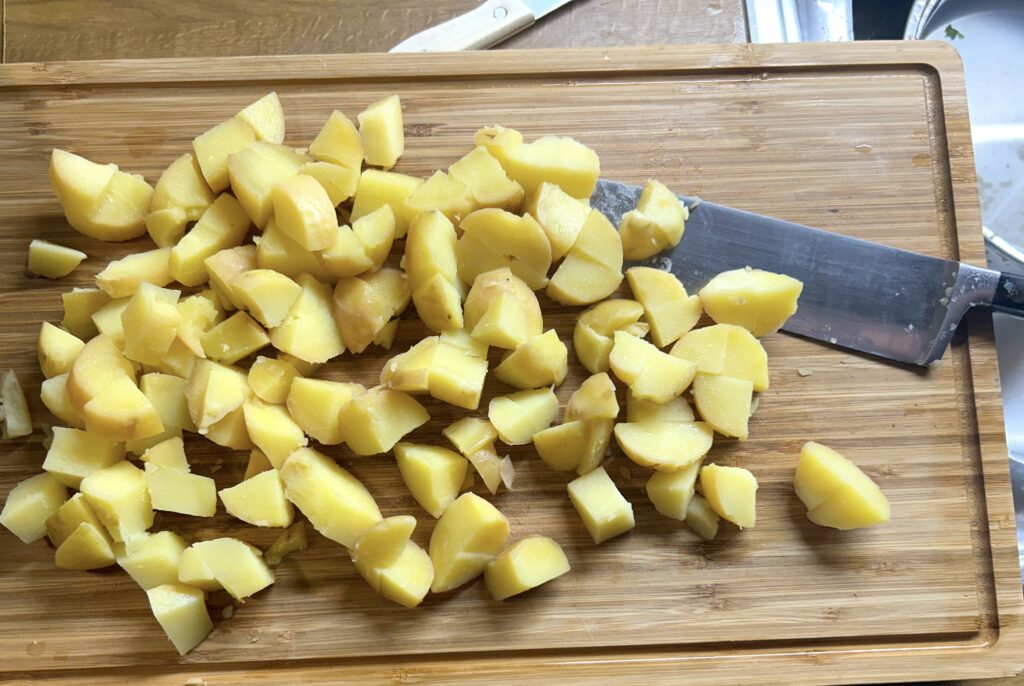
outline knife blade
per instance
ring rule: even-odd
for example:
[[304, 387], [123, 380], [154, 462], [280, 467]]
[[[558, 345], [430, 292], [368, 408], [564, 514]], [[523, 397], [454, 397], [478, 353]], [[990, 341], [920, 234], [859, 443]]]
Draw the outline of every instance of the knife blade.
[[[940, 359], [968, 308], [985, 306], [1024, 315], [1024, 277], [989, 270], [947, 259], [936, 258], [679, 195], [681, 201], [694, 206], [679, 245], [642, 263], [672, 271], [690, 292], [699, 290], [717, 273], [747, 266], [789, 275], [805, 283], [796, 312], [782, 328], [789, 332], [904, 363], [928, 365]], [[590, 202], [617, 225], [624, 213], [635, 208], [643, 187], [601, 179]]]
[[473, 10], [411, 36], [393, 47], [389, 52], [430, 52], [484, 49], [492, 46], [533, 25], [536, 21], [573, 0], [489, 0]]

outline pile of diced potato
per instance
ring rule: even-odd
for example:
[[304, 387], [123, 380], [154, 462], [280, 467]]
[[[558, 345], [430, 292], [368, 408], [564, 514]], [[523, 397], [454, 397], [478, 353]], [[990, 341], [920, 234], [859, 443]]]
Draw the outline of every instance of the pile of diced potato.
[[[743, 467], [702, 463], [716, 436], [746, 440], [756, 393], [769, 388], [768, 358], [758, 338], [774, 333], [795, 312], [802, 285], [788, 276], [747, 269], [721, 274], [692, 296], [672, 274], [639, 265], [624, 272], [632, 299], [611, 299], [623, 282], [623, 265], [677, 245], [689, 211], [665, 185], [651, 181], [618, 229], [588, 202], [600, 172], [597, 153], [571, 138], [546, 137], [527, 143], [517, 131], [494, 126], [479, 130], [472, 151], [426, 180], [390, 171], [405, 149], [400, 98], [382, 98], [351, 120], [336, 110], [306, 150], [286, 145], [282, 106], [273, 92], [195, 139], [192, 150], [171, 163], [156, 183], [62, 150], [53, 150], [49, 176], [69, 223], [83, 234], [109, 242], [149, 235], [157, 247], [109, 263], [96, 277], [96, 287], [63, 294], [65, 317], [59, 325], [43, 322], [38, 341], [43, 403], [57, 419], [40, 472], [9, 492], [0, 522], [27, 544], [48, 536], [58, 566], [77, 571], [120, 565], [148, 594], [154, 614], [180, 653], [188, 652], [212, 630], [205, 593], [223, 590], [240, 602], [274, 583], [273, 565], [307, 544], [299, 511], [319, 534], [347, 548], [357, 571], [383, 597], [410, 608], [480, 577], [499, 601], [567, 574], [570, 564], [557, 541], [528, 535], [509, 545], [510, 521], [486, 499], [468, 490], [478, 476], [488, 493], [513, 487], [514, 465], [497, 447], [531, 445], [550, 469], [575, 473], [567, 494], [596, 544], [634, 528], [633, 510], [602, 466], [613, 438], [627, 458], [652, 472], [645, 491], [659, 513], [687, 523], [702, 539], [714, 539], [721, 519], [744, 529], [755, 526], [757, 479]], [[795, 484], [813, 522], [841, 529], [886, 522], [889, 502], [854, 464], [824, 446], [808, 442], [800, 458]], [[321, 449], [343, 443], [357, 456], [393, 454], [402, 481], [434, 524], [427, 551], [412, 541], [416, 516], [383, 516], [371, 491]], [[344, 353], [359, 354], [372, 345], [390, 349], [409, 303], [432, 334], [384, 363], [375, 388], [316, 378], [317, 369]], [[152, 531], [155, 511], [210, 518], [219, 504], [228, 514], [250, 525], [285, 529], [265, 553], [231, 536], [189, 543], [173, 531]], [[250, 455], [244, 481], [218, 491], [212, 477], [193, 472], [186, 452], [193, 435]], [[580, 307], [571, 344], [578, 361], [592, 374], [572, 393], [560, 422], [555, 388], [567, 378], [570, 349], [545, 322], [537, 290], [559, 304]], [[29, 270], [50, 279], [68, 275], [86, 255], [40, 239], [29, 246]], [[425, 397], [469, 411], [442, 431], [452, 449], [402, 440], [430, 419]], [[6, 438], [31, 433], [31, 421], [18, 380], [9, 372], [0, 387]], [[492, 374], [512, 390], [480, 407], [491, 347], [504, 351]], [[401, 265], [384, 266], [397, 251]], [[697, 329], [705, 314], [715, 323]]]

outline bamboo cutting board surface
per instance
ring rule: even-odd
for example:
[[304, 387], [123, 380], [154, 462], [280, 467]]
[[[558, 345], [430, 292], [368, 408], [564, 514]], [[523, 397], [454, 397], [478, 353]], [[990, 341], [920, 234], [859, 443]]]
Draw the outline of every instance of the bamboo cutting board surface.
[[[503, 603], [492, 602], [480, 582], [409, 611], [377, 598], [357, 575], [341, 547], [319, 537], [277, 568], [278, 583], [221, 619], [226, 598], [212, 595], [213, 635], [184, 659], [176, 656], [149, 612], [144, 594], [121, 572], [75, 573], [58, 570], [45, 543], [24, 546], [4, 531], [0, 578], [0, 677], [27, 683], [228, 683], [527, 682], [852, 682], [1003, 675], [1024, 668], [1014, 524], [992, 339], [987, 318], [979, 315], [934, 370], [909, 369], [783, 334], [765, 340], [773, 373], [745, 443], [719, 440], [706, 461], [747, 466], [759, 479], [757, 528], [742, 533], [725, 525], [716, 541], [702, 544], [684, 525], [659, 517], [642, 492], [648, 474], [614, 450], [606, 468], [635, 508], [635, 531], [594, 547], [564, 493], [569, 476], [549, 471], [528, 447], [510, 450], [517, 468], [515, 487], [492, 500], [511, 520], [513, 537], [548, 534], [563, 544], [574, 571], [540, 589]], [[912, 250], [982, 263], [983, 255], [962, 72], [956, 53], [936, 43], [844, 45], [726, 46], [389, 56], [342, 56], [35, 64], [0, 66], [0, 305], [5, 316], [0, 352], [27, 388], [37, 425], [51, 420], [39, 401], [34, 345], [40, 320], [60, 321], [60, 291], [87, 285], [108, 260], [147, 244], [105, 245], [79, 235], [66, 225], [45, 176], [49, 150], [64, 147], [154, 179], [197, 135], [271, 89], [279, 92], [287, 114], [289, 144], [307, 145], [333, 108], [353, 115], [382, 94], [398, 92], [405, 107], [407, 149], [397, 171], [423, 176], [463, 155], [478, 127], [496, 122], [522, 130], [528, 139], [547, 133], [575, 136], [601, 154], [603, 176], [638, 183], [655, 176], [679, 192]], [[799, 448], [809, 438], [835, 446], [872, 474], [893, 503], [893, 522], [877, 529], [842, 534], [810, 525], [790, 485]], [[407, 494], [390, 456], [353, 459], [345, 449], [327, 448], [370, 486], [385, 515], [413, 513], [420, 523], [414, 539], [425, 545], [433, 523]], [[80, 248], [91, 256], [72, 276], [55, 283], [29, 277], [25, 268], [26, 244], [37, 236]], [[172, 527], [194, 541], [231, 532], [264, 548], [275, 536], [220, 515], [206, 520], [158, 515], [157, 527]], [[225, 487], [240, 480], [247, 456], [197, 441], [188, 445], [195, 469]], [[0, 494], [39, 469], [44, 452], [41, 430], [24, 441], [8, 443], [0, 467]], [[320, 375], [372, 384], [389, 353], [376, 351], [332, 362]], [[465, 413], [431, 402], [432, 421], [409, 438], [437, 443], [442, 426]], [[543, 301], [547, 321], [568, 344], [578, 310]], [[409, 309], [392, 353], [424, 334]], [[586, 374], [575, 364], [558, 392], [563, 403]], [[489, 379], [484, 401], [509, 389]]]

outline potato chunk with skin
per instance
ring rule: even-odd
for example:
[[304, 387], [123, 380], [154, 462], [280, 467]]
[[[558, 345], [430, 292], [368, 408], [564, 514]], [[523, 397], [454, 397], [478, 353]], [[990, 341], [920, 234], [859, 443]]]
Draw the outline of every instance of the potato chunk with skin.
[[649, 498], [659, 513], [668, 518], [685, 521], [690, 502], [695, 493], [695, 486], [701, 465], [699, 460], [683, 468], [673, 471], [656, 471], [647, 482], [645, 490]]
[[600, 172], [600, 165], [597, 153], [570, 137], [545, 136], [531, 143], [518, 145], [509, 150], [503, 164], [510, 177], [521, 185], [527, 194], [531, 194], [543, 181], [553, 183], [575, 198], [588, 199], [594, 191]]
[[641, 339], [618, 330], [614, 335], [614, 345], [609, 358], [610, 365], [616, 376], [628, 385], [633, 395], [639, 398], [658, 403], [666, 403], [678, 396], [689, 386], [696, 373], [697, 365], [689, 361], [674, 357], [659, 350], [651, 344]]
[[741, 528], [754, 528], [756, 520], [756, 492], [759, 484], [753, 474], [744, 468], [723, 466], [715, 464], [703, 466], [699, 474], [701, 488], [705, 499], [716, 514]]
[[576, 470], [578, 474], [585, 474], [596, 468], [605, 457], [612, 433], [613, 420], [594, 418], [569, 420], [559, 425], [542, 430], [534, 435], [533, 441], [539, 456], [550, 467], [558, 471], [567, 471]]
[[433, 565], [425, 551], [409, 540], [416, 523], [415, 517], [407, 516], [388, 517], [365, 532], [351, 551], [354, 564], [359, 572], [372, 588], [386, 598], [406, 607], [415, 607], [420, 603], [430, 589], [433, 578]]
[[509, 152], [523, 144], [524, 140], [522, 135], [519, 131], [498, 125], [483, 127], [474, 134], [474, 142], [479, 146], [483, 146], [505, 168]]
[[228, 167], [228, 160], [231, 154], [238, 152], [246, 147], [256, 139], [256, 133], [252, 126], [238, 117], [233, 117], [213, 127], [193, 140], [193, 150], [204, 179], [213, 192], [220, 192], [228, 188], [230, 183]]
[[203, 432], [233, 411], [239, 409], [252, 396], [245, 373], [239, 369], [208, 360], [199, 360], [196, 365], [188, 381], [185, 394], [190, 416], [199, 432]]
[[28, 253], [28, 269], [30, 273], [52, 279], [57, 279], [69, 275], [88, 256], [84, 252], [42, 240], [35, 239], [30, 242]]
[[165, 286], [173, 280], [169, 270], [171, 248], [167, 247], [153, 250], [130, 254], [118, 260], [111, 261], [96, 277], [96, 285], [113, 298], [130, 297], [141, 283], [149, 283], [158, 286]]
[[271, 191], [271, 198], [276, 225], [283, 232], [307, 250], [324, 250], [331, 246], [338, 225], [333, 203], [325, 190], [314, 178], [304, 175], [296, 175], [278, 182]]
[[231, 283], [236, 276], [243, 273], [257, 268], [257, 247], [253, 245], [243, 245], [218, 251], [204, 260], [204, 266], [208, 274], [210, 283], [224, 309], [244, 309], [245, 305], [239, 295], [235, 293]]
[[402, 392], [385, 389], [374, 389], [355, 398], [339, 412], [339, 427], [345, 442], [356, 455], [374, 455], [390, 451], [401, 438], [428, 421], [429, 415], [426, 409], [412, 397]]
[[819, 443], [807, 442], [802, 448], [795, 474], [794, 485], [797, 495], [808, 509], [808, 518], [816, 524], [841, 530], [848, 530], [873, 526], [888, 522], [891, 514], [888, 500], [872, 479], [852, 462], [839, 453]]
[[245, 422], [250, 439], [267, 457], [275, 468], [280, 468], [289, 455], [299, 448], [307, 445], [308, 441], [302, 429], [295, 421], [283, 405], [261, 405], [247, 403], [242, 406]]
[[49, 473], [63, 485], [73, 488], [79, 488], [82, 479], [93, 473], [122, 461], [125, 456], [125, 448], [120, 443], [86, 431], [62, 427], [54, 427], [52, 440], [42, 465], [43, 470]]
[[701, 538], [706, 541], [714, 539], [718, 532], [719, 518], [702, 495], [695, 493], [690, 500], [687, 508], [685, 522]]
[[721, 273], [706, 284], [699, 293], [704, 310], [716, 323], [737, 325], [747, 329], [756, 337], [762, 337], [776, 332], [797, 310], [797, 302], [804, 286], [801, 282], [791, 277], [748, 267]]
[[[213, 202], [216, 196], [206, 183], [194, 153], [188, 152], [175, 160], [164, 170], [155, 185], [149, 209], [151, 213], [174, 208], [181, 209], [184, 217], [181, 229], [183, 233], [184, 221], [196, 221]], [[176, 239], [164, 244], [156, 243], [161, 247], [175, 243]]]
[[219, 538], [211, 540], [194, 543], [192, 547], [199, 559], [210, 571], [218, 583], [236, 600], [242, 601], [274, 583], [276, 577], [263, 560], [261, 552], [253, 546], [233, 538]]
[[[435, 332], [463, 328], [462, 304], [457, 283], [456, 247], [457, 241], [454, 226], [446, 216], [437, 210], [419, 214], [409, 226], [403, 263], [412, 295], [412, 299], [423, 322]], [[438, 307], [438, 301], [444, 301], [443, 292], [445, 284], [453, 294], [450, 307]], [[442, 293], [438, 290], [438, 279]]]
[[316, 530], [324, 536], [347, 547], [352, 547], [364, 532], [383, 518], [373, 497], [362, 483], [350, 473], [322, 454], [309, 448], [303, 448], [290, 455], [280, 472], [285, 488], [286, 497], [305, 515]]
[[69, 374], [62, 374], [43, 381], [40, 388], [40, 399], [49, 412], [61, 422], [72, 428], [84, 429], [84, 421], [75, 411], [68, 396], [66, 385]]
[[471, 213], [459, 223], [463, 233], [457, 244], [458, 276], [467, 283], [473, 283], [479, 275], [504, 267], [508, 268], [534, 291], [542, 288], [548, 283], [547, 272], [551, 264], [551, 248], [546, 235], [540, 226], [530, 215], [518, 216], [495, 208], [485, 208]]
[[265, 227], [273, 212], [272, 190], [277, 184], [298, 174], [300, 169], [308, 160], [306, 156], [287, 146], [274, 144], [261, 141], [256, 141], [228, 157], [228, 171], [232, 191], [257, 227], [261, 228]]
[[85, 405], [115, 380], [123, 376], [134, 379], [134, 369], [111, 339], [102, 334], [89, 340], [75, 359], [68, 377], [67, 388], [70, 400], [76, 412], [82, 416]]
[[476, 208], [474, 199], [469, 189], [460, 181], [441, 171], [436, 171], [405, 200], [406, 206], [414, 215], [429, 212], [438, 211], [452, 221], [457, 222]]
[[391, 566], [381, 570], [379, 591], [382, 596], [405, 607], [414, 607], [420, 604], [430, 589], [434, 576], [433, 564], [427, 552], [411, 541], [407, 541], [401, 555]]
[[69, 372], [73, 364], [74, 360], [84, 347], [85, 343], [73, 335], [45, 321], [41, 327], [37, 345], [37, 354], [43, 375], [48, 379]]
[[359, 168], [351, 168], [328, 162], [318, 161], [316, 162], [307, 162], [300, 167], [299, 173], [309, 176], [317, 180], [327, 193], [332, 203], [336, 207], [353, 196], [358, 186], [360, 172]]
[[283, 110], [278, 94], [273, 91], [242, 109], [235, 117], [250, 125], [254, 130], [257, 140], [278, 144], [283, 142], [285, 134], [285, 122]]
[[526, 283], [517, 277], [507, 267], [480, 274], [474, 281], [464, 304], [464, 327], [474, 338], [490, 345], [512, 350], [535, 336], [539, 336], [543, 330], [543, 320], [540, 306], [536, 296]]
[[568, 350], [553, 328], [543, 334], [530, 339], [506, 355], [494, 371], [496, 377], [505, 383], [519, 389], [528, 389], [561, 384], [566, 378], [568, 371]]
[[262, 356], [258, 356], [251, 366], [248, 373], [248, 383], [257, 397], [267, 403], [282, 404], [286, 402], [294, 379], [300, 375], [293, 365], [286, 361]]
[[371, 273], [339, 280], [333, 294], [333, 315], [345, 347], [355, 353], [363, 352], [391, 319], [401, 313], [407, 305], [410, 298], [409, 281], [400, 270], [385, 268]]
[[689, 217], [689, 210], [668, 188], [659, 182], [650, 179], [645, 187], [639, 199], [636, 209], [624, 214], [621, 221], [620, 226], [625, 258], [631, 260], [644, 259], [678, 244], [682, 237], [686, 221]]
[[432, 336], [423, 339], [408, 350], [395, 356], [385, 363], [381, 371], [379, 379], [381, 385], [391, 389], [411, 393], [420, 393], [429, 391], [430, 369], [435, 354], [440, 344], [440, 337]]
[[296, 280], [303, 290], [293, 304], [283, 322], [269, 334], [271, 342], [278, 350], [294, 356], [308, 363], [320, 364], [345, 352], [345, 346], [331, 310], [331, 292], [329, 287], [308, 274], [302, 274]]
[[465, 455], [478, 451], [493, 443], [498, 435], [496, 430], [488, 420], [475, 417], [466, 417], [449, 425], [442, 430], [443, 434], [459, 452]]
[[61, 295], [64, 313], [61, 323], [62, 327], [84, 341], [90, 339], [98, 333], [91, 316], [110, 301], [110, 297], [98, 289], [91, 289], [75, 288]]
[[233, 277], [230, 283], [231, 291], [247, 311], [265, 327], [272, 328], [279, 326], [303, 289], [296, 282], [284, 275], [269, 269], [253, 269], [241, 273]]
[[39, 540], [46, 534], [46, 521], [56, 513], [68, 498], [66, 487], [52, 475], [47, 473], [41, 473], [20, 482], [8, 493], [3, 508], [0, 512], [0, 523], [26, 544]]
[[125, 358], [144, 364], [158, 365], [175, 340], [181, 321], [181, 315], [177, 307], [181, 291], [162, 288], [149, 283], [143, 283], [138, 286], [121, 315], [125, 338], [124, 347]]
[[491, 400], [488, 410], [488, 417], [502, 441], [509, 445], [525, 445], [532, 441], [535, 434], [549, 427], [557, 414], [558, 410], [558, 401], [550, 387], [541, 389], [521, 391], [509, 395], [497, 397]]
[[753, 389], [753, 385], [749, 380], [730, 377], [704, 374], [696, 374], [693, 385], [693, 393], [697, 410], [703, 419], [720, 434], [745, 440], [749, 435], [748, 425]]
[[78, 155], [59, 149], [53, 149], [49, 165], [49, 177], [54, 191], [65, 210], [79, 216], [88, 216], [98, 209], [104, 195], [118, 169], [116, 164], [98, 164]]
[[342, 111], [334, 110], [309, 147], [309, 153], [318, 160], [338, 165], [354, 170], [359, 170], [362, 165], [364, 154], [364, 144], [359, 132], [353, 122]]
[[292, 417], [305, 433], [315, 440], [325, 445], [342, 444], [343, 438], [339, 421], [339, 413], [352, 399], [365, 393], [366, 389], [361, 384], [297, 377], [292, 382], [286, 401], [288, 410]]
[[524, 194], [521, 186], [509, 178], [498, 160], [487, 151], [486, 147], [479, 146], [450, 166], [448, 172], [449, 176], [465, 185], [468, 189], [476, 206], [480, 208], [492, 207], [512, 212], [518, 210]]
[[184, 655], [201, 642], [214, 628], [205, 604], [205, 593], [197, 588], [183, 584], [166, 584], [148, 590], [147, 594], [153, 614], [179, 654]]
[[592, 375], [584, 380], [576, 391], [571, 395], [566, 407], [564, 421], [568, 422], [580, 419], [614, 419], [618, 416], [619, 410], [615, 386], [608, 374], [603, 372]]
[[621, 240], [618, 233], [605, 216], [596, 210], [591, 210], [574, 243], [548, 284], [546, 294], [558, 303], [569, 305], [586, 305], [606, 298], [617, 289], [622, 280], [622, 249]]
[[291, 525], [294, 517], [293, 504], [286, 499], [282, 480], [278, 469], [271, 469], [251, 477], [232, 487], [220, 490], [218, 494], [229, 514], [251, 525], [262, 527], [286, 527]]
[[635, 522], [631, 505], [622, 495], [603, 467], [598, 467], [585, 475], [579, 477], [568, 484], [569, 497], [580, 516], [586, 529], [597, 545], [634, 528]]
[[124, 542], [133, 535], [144, 532], [152, 526], [154, 519], [154, 514], [144, 472], [127, 461], [121, 461], [109, 467], [95, 471], [81, 480], [80, 489], [88, 502], [115, 542]]
[[74, 154], [55, 148], [52, 153], [48, 172], [52, 187], [60, 202], [70, 225], [84, 235], [107, 241], [125, 241], [142, 235], [145, 231], [145, 218], [154, 190], [141, 177], [122, 172], [113, 164], [101, 165]]
[[118, 559], [118, 563], [142, 589], [147, 590], [166, 584], [177, 584], [181, 556], [188, 545], [178, 534], [168, 531], [162, 531], [151, 534], [146, 533], [135, 535], [126, 542], [124, 554]]
[[684, 468], [693, 463], [698, 461], [710, 450], [713, 439], [713, 432], [710, 426], [702, 422], [676, 423], [663, 422], [642, 424], [622, 423], [615, 425], [614, 431], [617, 443], [623, 451], [632, 461], [641, 466], [653, 468], [660, 471], [671, 471]]
[[434, 518], [439, 518], [457, 497], [465, 479], [469, 464], [465, 458], [449, 450], [435, 446], [419, 445], [411, 443], [400, 443], [395, 446], [396, 461], [403, 480], [417, 502]]
[[415, 215], [412, 209], [406, 206], [406, 200], [423, 183], [422, 179], [396, 173], [367, 169], [360, 177], [354, 200], [351, 218], [353, 222], [385, 205], [391, 207], [395, 220], [395, 238], [401, 238], [405, 236], [408, 227]]
[[590, 208], [585, 200], [579, 200], [566, 193], [556, 185], [544, 181], [527, 199], [523, 210], [535, 218], [547, 235], [552, 247], [552, 261], [556, 262], [566, 255], [572, 247], [590, 212]]
[[569, 572], [570, 565], [561, 547], [552, 539], [542, 536], [530, 536], [514, 543], [486, 566], [484, 574], [486, 586], [494, 599], [499, 601], [537, 587]]
[[670, 354], [695, 362], [698, 366], [698, 372], [747, 379], [753, 383], [753, 390], [759, 392], [769, 388], [769, 375], [767, 355], [761, 343], [748, 331], [742, 327], [730, 324], [717, 324], [691, 331], [682, 337], [671, 349]]
[[359, 127], [365, 150], [366, 165], [377, 166], [387, 169], [392, 168], [404, 151], [404, 130], [401, 103], [398, 95], [392, 95], [371, 104], [357, 116]]
[[209, 277], [205, 265], [205, 260], [219, 251], [240, 245], [251, 225], [248, 215], [236, 199], [228, 194], [221, 194], [203, 214], [195, 225], [172, 249], [169, 265], [172, 278], [186, 286], [197, 286], [206, 282]]
[[212, 478], [160, 466], [151, 462], [146, 464], [145, 476], [146, 484], [154, 510], [169, 512], [199, 517], [212, 517], [216, 510], [216, 485]]
[[307, 274], [322, 282], [332, 282], [336, 280], [318, 253], [311, 252], [289, 237], [277, 226], [273, 217], [268, 223], [261, 236], [253, 239], [257, 243], [256, 256], [256, 266], [280, 272], [298, 282], [301, 275]]
[[596, 304], [584, 311], [578, 318], [574, 329], [573, 346], [579, 361], [593, 374], [609, 371], [609, 357], [614, 345], [613, 336], [616, 330], [626, 330], [637, 323], [644, 313], [642, 305], [632, 300], [610, 299]]
[[435, 527], [430, 540], [429, 553], [436, 574], [430, 589], [436, 593], [443, 593], [459, 587], [481, 574], [486, 566], [503, 548], [509, 532], [509, 523], [506, 517], [487, 501], [472, 493], [463, 493], [447, 508]]
[[702, 310], [699, 296], [688, 296], [683, 284], [672, 273], [648, 267], [633, 267], [626, 271], [626, 277], [634, 297], [644, 306], [646, 322], [651, 326], [651, 337], [656, 347], [663, 348], [673, 343], [696, 325], [700, 318]]
[[57, 548], [55, 555], [55, 565], [63, 569], [79, 571], [98, 569], [112, 565], [116, 560], [112, 544], [109, 537], [102, 526], [98, 526], [91, 523], [81, 523]]
[[661, 404], [638, 398], [630, 392], [627, 396], [627, 422], [636, 424], [659, 423], [686, 423], [695, 421], [695, 416], [687, 400], [681, 396], [674, 398], [667, 403]]
[[162, 432], [164, 428], [155, 408], [130, 377], [122, 376], [114, 381], [85, 405], [82, 415], [88, 431], [115, 441], [142, 439]]

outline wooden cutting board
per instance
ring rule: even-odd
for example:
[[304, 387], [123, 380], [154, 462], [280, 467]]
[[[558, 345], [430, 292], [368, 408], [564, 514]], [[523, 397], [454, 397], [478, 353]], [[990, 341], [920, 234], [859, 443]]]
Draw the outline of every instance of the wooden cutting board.
[[[607, 469], [636, 509], [635, 531], [594, 547], [564, 494], [568, 476], [549, 471], [528, 448], [511, 450], [517, 469], [515, 488], [492, 499], [512, 522], [513, 537], [545, 533], [563, 543], [573, 573], [517, 599], [494, 603], [479, 582], [410, 611], [381, 600], [358, 578], [342, 547], [314, 535], [311, 548], [284, 561], [275, 585], [222, 618], [226, 597], [210, 596], [216, 631], [185, 659], [176, 656], [149, 612], [144, 594], [121, 572], [75, 573], [55, 569], [46, 543], [23, 546], [7, 532], [0, 533], [0, 678], [22, 683], [248, 683], [609, 683], [824, 683], [997, 676], [1024, 668], [1020, 585], [995, 357], [988, 318], [976, 316], [939, 366], [927, 371], [895, 365], [783, 334], [766, 339], [773, 373], [746, 443], [719, 440], [706, 461], [747, 466], [759, 479], [757, 529], [740, 532], [727, 525], [712, 543], [702, 543], [681, 524], [658, 516], [642, 491], [648, 474], [613, 451]], [[48, 152], [56, 145], [155, 178], [200, 133], [271, 89], [280, 93], [288, 118], [288, 143], [305, 146], [335, 107], [353, 115], [382, 94], [400, 92], [405, 108], [407, 151], [397, 170], [423, 176], [461, 156], [482, 124], [503, 123], [528, 135], [571, 134], [597, 150], [608, 178], [639, 183], [655, 176], [680, 192], [920, 252], [982, 263], [983, 254], [962, 71], [956, 53], [939, 43], [835, 44], [831, 45], [721, 46], [436, 55], [283, 57], [5, 65], [0, 68], [0, 308], [5, 318], [0, 352], [28, 389], [37, 426], [51, 420], [39, 402], [34, 343], [40, 320], [60, 320], [60, 291], [88, 284], [108, 260], [146, 245], [102, 245], [68, 229], [46, 179]], [[844, 534], [810, 525], [790, 486], [799, 446], [810, 438], [839, 448], [874, 476], [893, 503], [893, 522], [875, 529]], [[330, 450], [370, 486], [385, 514], [414, 513], [421, 521], [415, 539], [424, 544], [434, 523], [407, 495], [391, 457], [353, 459], [344, 449]], [[67, 280], [32, 279], [24, 268], [27, 243], [39, 236], [85, 250], [91, 258]], [[159, 515], [157, 523], [197, 540], [231, 532], [264, 547], [277, 533], [238, 525], [222, 513], [207, 521]], [[42, 430], [24, 441], [7, 443], [0, 464], [0, 494], [40, 468]], [[224, 487], [239, 481], [247, 456], [196, 441], [188, 446], [197, 469]], [[373, 383], [388, 353], [378, 351], [333, 362], [321, 375]], [[463, 413], [431, 402], [433, 420], [411, 438], [438, 442], [440, 427]], [[578, 310], [545, 303], [546, 321], [568, 342]], [[398, 351], [424, 333], [409, 311], [399, 333]], [[576, 364], [558, 393], [563, 403], [584, 376]], [[490, 380], [484, 400], [508, 388]]]

